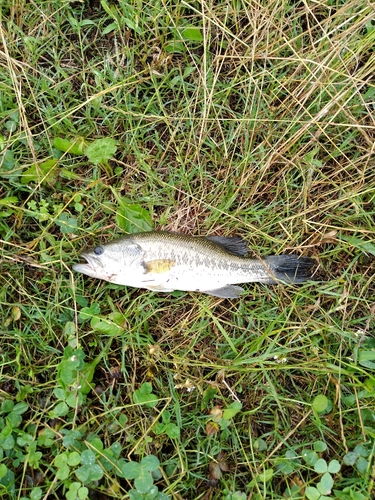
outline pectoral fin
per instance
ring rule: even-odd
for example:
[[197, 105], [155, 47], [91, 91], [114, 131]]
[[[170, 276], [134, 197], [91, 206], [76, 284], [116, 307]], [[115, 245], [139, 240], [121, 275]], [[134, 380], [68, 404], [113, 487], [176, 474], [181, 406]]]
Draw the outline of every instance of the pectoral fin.
[[225, 286], [217, 289], [211, 290], [201, 290], [201, 292], [209, 295], [218, 297], [223, 298], [238, 298], [244, 290], [244, 289], [238, 286], [234, 285], [227, 285]]
[[160, 274], [168, 272], [170, 269], [174, 267], [176, 263], [174, 260], [164, 259], [159, 259], [155, 260], [152, 260], [144, 263], [144, 268], [145, 266], [146, 273], [151, 273]]

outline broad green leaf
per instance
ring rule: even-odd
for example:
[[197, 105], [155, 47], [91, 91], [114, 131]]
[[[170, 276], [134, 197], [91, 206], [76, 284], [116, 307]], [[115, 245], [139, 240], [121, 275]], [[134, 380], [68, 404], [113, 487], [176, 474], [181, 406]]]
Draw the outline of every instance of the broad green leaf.
[[115, 458], [119, 458], [121, 454], [122, 448], [120, 443], [116, 442], [113, 442], [110, 448], [112, 451]]
[[19, 402], [21, 403], [17, 403], [13, 408], [12, 412], [18, 415], [20, 415], [24, 413], [29, 409], [29, 405], [28, 404], [24, 402]]
[[28, 460], [29, 465], [33, 468], [39, 468], [39, 461], [41, 460], [42, 456], [42, 452], [38, 452], [34, 451], [29, 453]]
[[325, 442], [321, 441], [316, 441], [313, 446], [315, 451], [319, 453], [326, 451], [327, 447], [327, 444]]
[[305, 491], [305, 494], [308, 500], [319, 500], [321, 496], [320, 492], [314, 487], [312, 487], [308, 486]]
[[326, 462], [324, 459], [320, 458], [315, 462], [314, 467], [315, 472], [319, 473], [320, 474], [324, 474], [326, 471], [327, 473], [328, 467]]
[[93, 317], [97, 316], [100, 312], [100, 305], [97, 303], [93, 303], [88, 307], [83, 307], [80, 312], [78, 317], [80, 321], [84, 322], [89, 320]]
[[68, 478], [70, 474], [70, 469], [68, 465], [67, 464], [63, 464], [57, 469], [56, 474], [57, 479], [62, 480], [62, 481]]
[[18, 202], [18, 198], [14, 196], [10, 197], [5, 197], [0, 199], [0, 205], [3, 206], [7, 206], [16, 204]]
[[332, 473], [330, 474], [335, 474], [339, 472], [341, 468], [341, 464], [336, 460], [331, 460], [328, 465], [328, 472]]
[[56, 435], [54, 431], [53, 430], [46, 427], [39, 432], [38, 439], [37, 441], [39, 446], [42, 446], [47, 448], [51, 448], [53, 444], [54, 444], [56, 439]]
[[64, 416], [69, 412], [69, 408], [67, 404], [64, 402], [60, 402], [62, 403], [57, 404], [53, 410], [54, 415], [59, 416]]
[[12, 400], [8, 399], [7, 399], [3, 401], [1, 405], [1, 412], [8, 413], [12, 411], [14, 407], [14, 403]]
[[138, 204], [130, 203], [124, 202], [126, 201], [121, 201], [116, 211], [116, 221], [119, 227], [127, 233], [141, 232], [146, 231], [151, 231], [153, 228], [153, 224], [152, 219], [148, 211]]
[[[0, 428], [0, 439], [4, 439], [8, 437], [12, 434], [13, 430], [11, 426], [6, 426], [2, 428]], [[3, 418], [1, 424], [4, 425], [4, 423]]]
[[361, 444], [357, 445], [356, 445], [353, 451], [356, 453], [360, 456], [366, 458], [371, 454], [371, 452]]
[[13, 436], [11, 435], [7, 436], [9, 437], [2, 438], [0, 439], [1, 443], [1, 448], [4, 450], [11, 450], [14, 448], [15, 444], [15, 440]]
[[80, 431], [76, 430], [61, 429], [61, 433], [64, 435], [63, 440], [63, 444], [65, 448], [72, 447], [79, 448], [79, 443], [83, 435]]
[[86, 466], [82, 466], [75, 470], [75, 474], [78, 480], [85, 484], [87, 484], [90, 480], [89, 481], [90, 473], [90, 467], [85, 465]]
[[104, 473], [103, 469], [96, 463], [90, 467], [90, 471], [89, 480], [92, 481], [98, 481], [103, 477]]
[[74, 217], [70, 217], [66, 214], [64, 213], [63, 212], [55, 222], [60, 228], [60, 231], [65, 234], [74, 233], [75, 233], [78, 226], [78, 222], [76, 218]]
[[229, 405], [223, 412], [223, 419], [227, 420], [231, 419], [242, 409], [242, 405], [240, 402], [236, 401], [235, 401]]
[[360, 365], [370, 369], [375, 369], [375, 362], [374, 364], [375, 358], [375, 351], [364, 350], [360, 350], [359, 353], [358, 359]]
[[68, 460], [68, 453], [66, 452], [64, 452], [59, 454], [55, 457], [54, 462], [57, 467], [62, 467], [62, 466], [67, 464]]
[[122, 474], [125, 479], [133, 479], [137, 477], [139, 475], [141, 467], [139, 463], [131, 461], [132, 462], [121, 463], [119, 464]]
[[171, 414], [168, 410], [164, 410], [161, 416], [162, 416], [162, 419], [163, 423], [169, 423], [171, 419]]
[[81, 486], [78, 491], [78, 496], [79, 500], [84, 500], [88, 499], [89, 491], [87, 487], [83, 486]]
[[69, 466], [76, 466], [81, 463], [81, 456], [78, 452], [74, 451], [72, 452], [70, 452], [68, 456], [67, 462]]
[[191, 26], [180, 30], [180, 35], [184, 40], [197, 41], [203, 41], [204, 39], [201, 29], [197, 27]]
[[147, 404], [145, 405], [151, 408], [157, 405], [158, 401], [156, 400], [158, 399], [156, 395], [151, 392], [152, 391], [152, 387], [150, 383], [146, 382], [140, 387], [141, 388], [134, 392], [133, 399], [135, 404]]
[[12, 412], [10, 413], [9, 413], [6, 419], [7, 424], [11, 427], [14, 428], [15, 428], [19, 427], [22, 422], [22, 416], [16, 414]]
[[34, 438], [32, 435], [26, 433], [22, 433], [17, 439], [17, 444], [19, 444], [21, 446], [25, 446], [30, 444], [33, 442]]
[[[96, 463], [89, 465], [84, 465], [76, 470], [75, 474], [78, 480], [79, 480], [83, 483], [87, 483], [100, 480], [104, 476], [104, 472], [100, 466]], [[89, 449], [84, 451], [90, 451]]]
[[178, 40], [173, 40], [168, 42], [164, 45], [164, 49], [166, 53], [178, 54], [182, 54], [186, 52], [186, 48], [183, 42]]
[[155, 424], [154, 431], [157, 436], [158, 435], [165, 433], [167, 425], [161, 422], [159, 422]]
[[65, 400], [66, 404], [71, 408], [77, 408], [81, 406], [83, 402], [83, 396], [81, 392], [79, 391], [75, 391], [73, 392], [69, 392]]
[[314, 451], [307, 450], [303, 450], [302, 455], [303, 458], [308, 465], [313, 466], [314, 466], [318, 459], [319, 458], [316, 452]]
[[152, 384], [149, 382], [144, 382], [141, 386], [139, 390], [140, 393], [145, 395], [147, 394], [151, 394], [152, 392]]
[[330, 473], [326, 472], [322, 477], [320, 481], [316, 486], [322, 495], [329, 495], [331, 492], [334, 482], [332, 477]]
[[0, 177], [3, 178], [14, 181], [18, 179], [20, 175], [21, 170], [15, 159], [14, 154], [12, 150], [8, 150], [0, 154], [0, 166], [1, 164], [0, 173]]
[[7, 472], [7, 468], [5, 464], [4, 463], [0, 463], [0, 479], [5, 476]]
[[362, 474], [364, 475], [367, 471], [369, 467], [369, 461], [364, 458], [360, 456], [356, 462], [355, 465], [356, 469]]
[[126, 318], [124, 314], [118, 311], [117, 311], [110, 313], [108, 316], [108, 318], [118, 325], [121, 326], [125, 324], [127, 324], [127, 322]]
[[153, 455], [151, 455], [144, 457], [141, 461], [141, 467], [146, 469], [146, 470], [151, 472], [157, 470], [160, 464], [158, 458]]
[[180, 431], [179, 427], [175, 424], [174, 423], [170, 423], [166, 425], [166, 427], [165, 431], [169, 438], [174, 439], [179, 439], [180, 437]]
[[258, 483], [264, 483], [269, 481], [273, 478], [274, 474], [274, 470], [272, 469], [267, 469], [262, 472], [262, 473], [258, 475], [256, 479]]
[[104, 447], [102, 441], [98, 436], [94, 435], [94, 436], [91, 437], [91, 436], [87, 438], [87, 441], [91, 444], [89, 445], [99, 451], [102, 451]]
[[135, 479], [134, 484], [137, 491], [141, 493], [147, 493], [153, 485], [153, 479], [151, 473], [146, 470], [145, 468], [141, 467], [138, 475]]
[[92, 450], [84, 450], [81, 455], [81, 461], [83, 465], [87, 465], [90, 466], [96, 463], [96, 459], [95, 454]]
[[90, 324], [93, 329], [101, 333], [102, 333], [113, 336], [123, 334], [125, 329], [106, 318], [92, 317]]
[[347, 242], [356, 248], [360, 250], [365, 253], [375, 256], [375, 244], [370, 241], [367, 241], [361, 238], [355, 237], [357, 236], [345, 236], [341, 234], [340, 234], [339, 238], [342, 240]]
[[231, 500], [247, 500], [248, 497], [247, 497], [246, 493], [239, 491], [235, 491], [231, 496]]
[[[69, 492], [72, 494], [71, 497], [74, 500], [76, 500], [77, 493], [80, 487], [81, 487], [81, 483], [79, 482], [74, 482], [70, 484], [69, 488]], [[67, 493], [67, 495], [66, 496], [68, 500], [70, 500], [70, 498]]]
[[110, 138], [105, 138], [101, 139], [98, 139], [94, 141], [88, 146], [85, 148], [84, 153], [92, 163], [96, 165], [100, 163], [106, 164], [115, 154], [117, 150], [116, 141]]
[[[130, 500], [144, 500], [145, 498], [145, 496], [133, 489], [128, 492]], [[168, 497], [168, 500], [171, 498], [169, 497]], [[155, 496], [153, 497], [150, 498], [155, 498]]]
[[78, 155], [82, 155], [85, 147], [85, 144], [83, 138], [76, 138], [76, 139], [72, 141], [59, 137], [55, 137], [53, 142], [53, 146], [60, 151], [65, 152], [67, 152]]
[[57, 178], [57, 173], [55, 167], [59, 161], [56, 159], [48, 159], [38, 165], [34, 164], [22, 173], [21, 180], [21, 184], [27, 184], [31, 182], [54, 183]]
[[328, 403], [328, 398], [324, 395], [320, 394], [314, 398], [312, 405], [315, 411], [319, 412], [317, 413], [321, 413], [323, 412], [327, 409]]
[[204, 392], [201, 404], [201, 409], [204, 410], [205, 410], [212, 399], [214, 399], [217, 393], [217, 388], [213, 387], [210, 384]]

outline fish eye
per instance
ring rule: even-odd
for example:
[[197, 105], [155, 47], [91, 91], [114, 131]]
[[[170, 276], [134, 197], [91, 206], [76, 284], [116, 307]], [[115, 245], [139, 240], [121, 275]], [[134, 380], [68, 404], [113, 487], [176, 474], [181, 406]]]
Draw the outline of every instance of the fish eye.
[[98, 256], [103, 254], [104, 253], [104, 249], [103, 246], [99, 246], [95, 248], [94, 251], [95, 255], [99, 255]]

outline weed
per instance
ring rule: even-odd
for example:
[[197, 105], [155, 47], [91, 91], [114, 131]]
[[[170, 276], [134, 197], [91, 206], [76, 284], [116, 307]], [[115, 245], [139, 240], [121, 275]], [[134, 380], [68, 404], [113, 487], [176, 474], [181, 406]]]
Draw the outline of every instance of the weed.
[[[29, 499], [148, 498], [254, 500], [266, 498], [363, 500], [374, 496], [374, 247], [375, 180], [374, 157], [374, 28], [372, 4], [353, 0], [309, 2], [236, 0], [228, 2], [116, 1], [67, 2], [34, 0], [30, 2], [2, 2], [0, 24], [0, 498]], [[318, 262], [314, 281], [295, 287], [249, 285], [239, 301], [178, 292], [164, 295], [105, 283], [72, 272], [82, 250], [128, 233], [150, 229], [245, 237], [252, 257], [285, 253], [307, 254]]]

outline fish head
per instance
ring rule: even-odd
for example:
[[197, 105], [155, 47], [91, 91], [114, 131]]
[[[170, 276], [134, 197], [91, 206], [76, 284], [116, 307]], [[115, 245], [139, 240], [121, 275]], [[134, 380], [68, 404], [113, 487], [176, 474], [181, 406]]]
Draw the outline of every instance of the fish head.
[[73, 265], [73, 270], [84, 274], [88, 276], [119, 284], [127, 284], [129, 276], [140, 271], [144, 273], [143, 260], [143, 251], [141, 247], [127, 238], [121, 238], [110, 243], [101, 245], [82, 253], [81, 256], [87, 262]]

